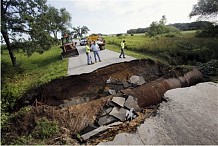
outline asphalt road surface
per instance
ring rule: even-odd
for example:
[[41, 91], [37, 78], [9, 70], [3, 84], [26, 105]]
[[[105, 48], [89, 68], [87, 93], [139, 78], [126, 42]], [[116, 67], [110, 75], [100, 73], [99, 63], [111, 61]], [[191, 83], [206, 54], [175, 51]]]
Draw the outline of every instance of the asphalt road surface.
[[[134, 60], [135, 58], [126, 55], [125, 57], [127, 58], [119, 58], [120, 53], [119, 53], [112, 51], [106, 49], [104, 50], [99, 51], [100, 59], [101, 57], [102, 62], [98, 62], [91, 65], [87, 65], [87, 57], [85, 51], [85, 46], [80, 46], [78, 41], [76, 48], [77, 47], [79, 54], [79, 55], [74, 57], [70, 57], [68, 63], [68, 73], [67, 71], [68, 76], [71, 75], [78, 75], [84, 73], [88, 73], [93, 71], [97, 69], [111, 64], [128, 61]], [[93, 63], [94, 61], [94, 55], [92, 51], [91, 54]]]

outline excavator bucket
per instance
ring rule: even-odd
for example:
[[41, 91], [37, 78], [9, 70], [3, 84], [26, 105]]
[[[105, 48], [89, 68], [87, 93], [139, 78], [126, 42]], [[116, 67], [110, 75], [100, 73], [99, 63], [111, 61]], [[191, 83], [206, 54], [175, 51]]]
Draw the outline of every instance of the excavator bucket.
[[78, 51], [76, 47], [73, 43], [67, 43], [69, 44], [65, 44], [62, 46], [61, 47], [63, 51], [61, 54], [62, 58], [62, 59], [73, 56], [78, 56], [79, 55]]
[[78, 51], [76, 47], [76, 43], [75, 45], [72, 41], [72, 37], [69, 35], [65, 33], [61, 39], [62, 41], [62, 46], [59, 47], [62, 48], [63, 53], [62, 51], [61, 55], [62, 59], [73, 56], [75, 56], [79, 55]]

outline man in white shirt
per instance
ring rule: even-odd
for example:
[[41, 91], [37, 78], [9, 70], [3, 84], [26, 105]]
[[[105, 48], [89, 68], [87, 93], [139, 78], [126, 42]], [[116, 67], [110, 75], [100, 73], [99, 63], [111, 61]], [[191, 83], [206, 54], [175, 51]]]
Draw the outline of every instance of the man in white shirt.
[[[98, 44], [94, 41], [91, 47], [91, 48], [93, 50], [93, 53], [94, 53], [95, 62], [97, 62], [97, 57], [98, 57], [99, 62], [101, 62], [101, 60], [99, 55], [99, 47]], [[96, 56], [98, 56], [96, 57]]]

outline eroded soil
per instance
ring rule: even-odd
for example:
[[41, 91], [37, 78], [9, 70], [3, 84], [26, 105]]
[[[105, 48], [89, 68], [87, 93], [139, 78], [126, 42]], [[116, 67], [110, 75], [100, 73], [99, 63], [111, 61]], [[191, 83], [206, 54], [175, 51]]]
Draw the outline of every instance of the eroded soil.
[[[52, 81], [28, 92], [20, 99], [17, 102], [14, 108], [14, 111], [18, 111], [23, 107], [29, 106], [32, 109], [24, 114], [15, 116], [11, 119], [8, 127], [2, 130], [2, 137], [4, 140], [5, 144], [11, 144], [11, 142], [21, 136], [28, 136], [33, 131], [38, 119], [45, 117], [52, 121], [57, 121], [61, 131], [45, 141], [46, 144], [96, 144], [102, 141], [111, 140], [118, 132], [134, 132], [137, 126], [154, 113], [156, 112], [157, 106], [150, 105], [143, 107], [141, 111], [137, 113], [138, 117], [129, 122], [125, 122], [96, 136], [92, 137], [88, 140], [84, 141], [74, 135], [80, 134], [83, 129], [90, 125], [96, 125], [96, 120], [101, 113], [104, 106], [115, 96], [126, 96], [122, 91], [128, 90], [134, 90], [137, 86], [129, 83], [129, 78], [134, 75], [141, 76], [145, 79], [145, 84], [152, 82], [152, 86], [156, 80], [161, 79], [177, 78], [182, 76], [190, 70], [181, 67], [173, 68], [163, 64], [149, 60], [132, 60], [134, 61], [115, 64], [107, 66], [87, 74], [76, 75], [60, 78]], [[114, 80], [114, 84], [108, 84], [106, 83], [109, 78]], [[112, 95], [109, 93], [109, 89], [116, 91], [116, 94]]]

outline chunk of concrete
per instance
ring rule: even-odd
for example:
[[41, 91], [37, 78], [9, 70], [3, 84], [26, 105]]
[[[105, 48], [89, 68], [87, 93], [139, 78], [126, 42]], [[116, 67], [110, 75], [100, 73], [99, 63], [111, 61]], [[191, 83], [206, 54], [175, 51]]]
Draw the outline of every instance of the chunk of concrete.
[[131, 84], [125, 81], [122, 83], [124, 88], [132, 87], [131, 86]]
[[84, 134], [94, 130], [95, 129], [99, 128], [93, 125], [88, 125], [88, 126], [84, 128], [81, 132], [81, 134]]
[[124, 106], [125, 102], [125, 98], [121, 97], [113, 97], [111, 101], [122, 107]]
[[106, 115], [106, 116], [99, 118], [98, 123], [100, 126], [105, 125], [118, 121], [119, 120], [114, 117], [109, 115]]
[[93, 136], [94, 136], [100, 133], [101, 132], [105, 131], [110, 128], [112, 127], [109, 126], [102, 126], [98, 128], [85, 134], [81, 135], [81, 138], [84, 140], [86, 140]]
[[135, 110], [136, 112], [141, 110], [141, 109], [138, 105], [138, 103], [137, 98], [133, 97], [134, 96], [129, 95], [124, 105], [126, 107], [129, 109], [134, 108], [134, 112]]
[[117, 106], [114, 102], [110, 101], [109, 102], [108, 101], [106, 105], [108, 106], [115, 107]]
[[119, 122], [115, 122], [108, 125], [109, 126], [111, 127], [119, 125], [123, 123], [124, 122], [117, 121]]
[[111, 115], [117, 118], [121, 121], [125, 121], [126, 117], [126, 110], [125, 109], [121, 107], [122, 108], [118, 107], [114, 107], [113, 110], [108, 114]]
[[103, 110], [100, 116], [100, 117], [104, 116], [108, 114], [112, 111], [113, 108], [111, 107], [107, 108], [103, 108]]
[[135, 76], [131, 76], [129, 80], [130, 82], [131, 83], [137, 85], [141, 85], [145, 83], [145, 79], [141, 76], [137, 76], [133, 75]]
[[116, 94], [116, 91], [111, 89], [108, 90], [109, 94], [114, 95]]

